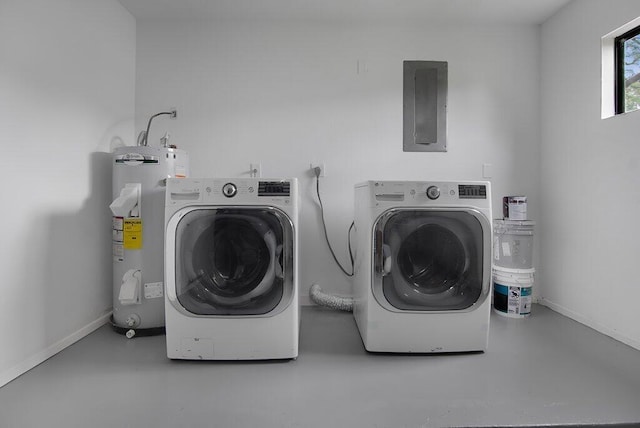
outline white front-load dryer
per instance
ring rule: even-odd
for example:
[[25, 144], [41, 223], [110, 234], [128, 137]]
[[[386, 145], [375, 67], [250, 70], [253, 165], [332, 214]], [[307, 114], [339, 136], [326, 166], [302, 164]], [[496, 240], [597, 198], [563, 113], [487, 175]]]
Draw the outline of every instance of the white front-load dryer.
[[299, 317], [298, 292], [298, 205], [297, 179], [231, 178], [214, 179], [168, 179], [165, 210], [165, 304], [167, 355], [173, 359], [232, 360], [281, 359], [297, 358], [298, 353]]
[[354, 316], [366, 350], [371, 352], [426, 353], [485, 351], [488, 345], [490, 308], [491, 264], [491, 207], [490, 184], [486, 182], [369, 181], [355, 186], [355, 224], [357, 240], [354, 281]]

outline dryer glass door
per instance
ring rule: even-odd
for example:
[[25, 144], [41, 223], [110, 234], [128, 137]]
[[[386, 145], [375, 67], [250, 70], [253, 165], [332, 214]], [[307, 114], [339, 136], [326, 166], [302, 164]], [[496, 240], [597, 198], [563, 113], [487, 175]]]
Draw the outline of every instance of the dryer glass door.
[[274, 208], [244, 208], [195, 209], [188, 212], [180, 220], [175, 230], [176, 278], [176, 295], [180, 304], [187, 312], [198, 315], [261, 315], [278, 312], [290, 304], [293, 294], [293, 226], [286, 214]]
[[446, 210], [425, 209], [421, 210], [393, 210], [382, 215], [375, 226], [374, 271], [373, 291], [379, 303], [391, 310], [428, 311], [469, 310], [478, 302], [486, 298], [488, 294], [490, 271], [490, 224], [481, 213], [473, 210]]

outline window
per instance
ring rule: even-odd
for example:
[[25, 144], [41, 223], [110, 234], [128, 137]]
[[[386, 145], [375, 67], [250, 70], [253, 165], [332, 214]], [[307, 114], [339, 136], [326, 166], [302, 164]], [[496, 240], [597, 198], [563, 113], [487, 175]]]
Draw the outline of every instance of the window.
[[640, 109], [640, 26], [635, 28], [615, 38], [614, 42], [615, 56], [615, 113], [620, 114]]
[[640, 16], [607, 34], [602, 37], [601, 87], [601, 118], [605, 119], [636, 110], [640, 110], [640, 81], [636, 82], [640, 77], [636, 75], [640, 72]]

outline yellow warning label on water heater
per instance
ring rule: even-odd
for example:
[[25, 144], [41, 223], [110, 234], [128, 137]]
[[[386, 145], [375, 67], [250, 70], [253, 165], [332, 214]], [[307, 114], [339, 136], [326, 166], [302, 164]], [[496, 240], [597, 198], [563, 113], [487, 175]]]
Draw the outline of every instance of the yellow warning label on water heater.
[[142, 220], [139, 218], [125, 218], [124, 221], [123, 233], [124, 237], [124, 249], [129, 250], [136, 250], [142, 248]]

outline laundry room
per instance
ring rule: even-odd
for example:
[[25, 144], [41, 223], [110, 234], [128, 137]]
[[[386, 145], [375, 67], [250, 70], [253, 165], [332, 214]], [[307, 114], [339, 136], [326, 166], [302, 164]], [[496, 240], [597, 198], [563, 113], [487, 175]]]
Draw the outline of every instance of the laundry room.
[[[6, 152], [1, 163], [9, 181], [2, 189], [6, 227], [1, 247], [4, 298], [0, 299], [0, 426], [31, 426], [47, 419], [16, 408], [22, 393], [46, 410], [54, 425], [83, 426], [83, 419], [63, 419], [94, 376], [91, 394], [103, 402], [79, 403], [112, 426], [209, 426], [206, 405], [218, 416], [219, 426], [476, 426], [639, 422], [640, 295], [635, 267], [640, 252], [640, 234], [633, 225], [640, 210], [640, 112], [614, 113], [613, 39], [640, 25], [640, 0], [402, 0], [396, 3], [358, 0], [5, 0], [0, 2], [0, 139]], [[171, 215], [193, 215], [195, 229], [206, 204], [183, 204], [192, 195], [203, 199], [217, 185], [223, 201], [237, 193], [248, 198], [216, 212], [226, 225], [238, 219], [253, 225], [243, 207], [255, 208], [249, 193], [288, 201], [295, 194], [295, 215], [289, 206], [257, 208], [264, 251], [276, 261], [264, 269], [282, 280], [283, 294], [299, 314], [273, 303], [296, 327], [287, 332], [297, 343], [288, 363], [177, 361], [168, 358], [164, 334], [128, 338], [108, 325], [114, 320], [113, 153], [134, 153], [142, 132], [146, 146], [189, 153], [188, 189], [170, 174], [167, 186], [178, 207], [151, 211], [159, 218], [156, 248], [165, 242]], [[401, 356], [382, 346], [380, 356], [369, 348], [361, 322], [345, 311], [321, 308], [309, 296], [314, 284], [329, 296], [349, 302], [358, 293], [356, 283], [363, 279], [377, 302], [375, 279], [348, 275], [355, 272], [354, 261], [376, 248], [375, 224], [354, 232], [358, 186], [378, 186], [369, 196], [392, 203], [418, 189], [425, 203], [459, 195], [476, 218], [485, 218], [475, 244], [486, 265], [476, 268], [481, 281], [491, 281], [491, 224], [502, 215], [503, 196], [526, 195], [527, 219], [534, 221], [532, 268], [535, 268], [531, 317], [510, 320], [491, 311], [489, 324], [483, 316], [459, 324], [462, 337], [478, 325], [486, 327], [476, 347], [399, 345]], [[437, 62], [446, 65], [444, 150], [414, 152], [403, 145], [407, 62]], [[502, 386], [500, 364], [527, 360], [527, 373], [510, 378], [530, 387]], [[47, 401], [44, 394], [64, 388], [54, 373], [66, 373], [70, 397]], [[213, 395], [219, 404], [188, 402], [180, 394]], [[418, 385], [432, 375], [443, 389], [423, 392]], [[420, 183], [405, 190], [379, 191], [379, 184]], [[385, 269], [386, 254], [371, 260], [367, 273]], [[280, 343], [268, 331], [247, 327], [264, 342]], [[230, 334], [230, 358], [247, 343]], [[474, 379], [475, 386], [468, 391], [462, 378], [446, 379], [447, 372]], [[337, 409], [323, 420], [312, 403]], [[477, 364], [488, 377], [475, 378], [465, 371]], [[440, 319], [435, 325], [456, 326], [461, 316]], [[131, 372], [110, 372], [112, 364], [131, 364]], [[265, 402], [245, 411], [244, 396]], [[461, 215], [453, 230], [475, 223]], [[488, 321], [492, 296], [483, 290]], [[243, 261], [260, 254], [242, 247]], [[601, 407], [607, 396], [619, 398], [616, 405]], [[195, 414], [192, 423], [181, 421], [184, 412]], [[562, 363], [582, 355], [573, 369]], [[379, 320], [368, 323], [368, 332], [377, 331]], [[554, 374], [564, 382], [549, 389]], [[138, 393], [115, 391], [141, 385]], [[519, 407], [500, 416], [495, 409]], [[271, 237], [270, 226], [285, 225]], [[202, 293], [190, 296], [198, 307]], [[248, 345], [247, 354], [264, 356]], [[144, 413], [166, 408], [151, 418]], [[260, 423], [260, 411], [272, 412]], [[189, 346], [204, 346], [198, 337]]]

